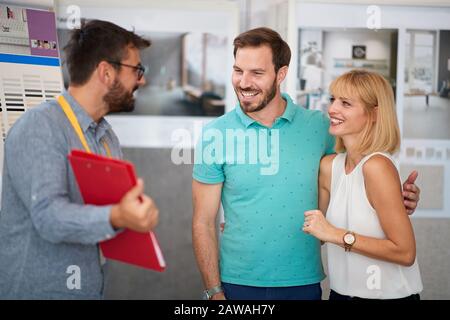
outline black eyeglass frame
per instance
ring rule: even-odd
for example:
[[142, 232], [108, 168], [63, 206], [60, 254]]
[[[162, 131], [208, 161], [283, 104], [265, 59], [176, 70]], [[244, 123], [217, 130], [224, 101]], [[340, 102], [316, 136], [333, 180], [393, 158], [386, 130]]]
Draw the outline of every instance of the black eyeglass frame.
[[137, 71], [138, 81], [142, 78], [145, 73], [146, 69], [140, 62], [137, 66], [121, 63], [122, 62], [112, 61], [108, 61], [109, 63], [121, 66], [129, 67], [134, 69]]

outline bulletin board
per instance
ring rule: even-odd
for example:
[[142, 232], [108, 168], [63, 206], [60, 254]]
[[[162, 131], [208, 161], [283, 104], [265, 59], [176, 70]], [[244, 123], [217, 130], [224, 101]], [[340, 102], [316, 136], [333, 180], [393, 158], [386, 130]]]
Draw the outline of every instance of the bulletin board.
[[0, 136], [0, 167], [3, 171], [3, 147], [8, 131], [23, 113], [47, 100], [54, 99], [62, 90], [63, 86], [57, 39], [55, 12], [0, 4]]

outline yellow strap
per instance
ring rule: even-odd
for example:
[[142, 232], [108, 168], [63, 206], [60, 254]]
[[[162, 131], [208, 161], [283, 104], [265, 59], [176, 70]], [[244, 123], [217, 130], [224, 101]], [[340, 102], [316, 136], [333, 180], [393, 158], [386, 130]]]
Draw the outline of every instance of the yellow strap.
[[[65, 96], [59, 95], [61, 96], [58, 96], [57, 100], [67, 117], [73, 127], [81, 142], [83, 146], [88, 153], [92, 153], [90, 149], [88, 144], [77, 119], [72, 109], [69, 104], [64, 97]], [[105, 149], [108, 156], [111, 157], [111, 153], [108, 145], [105, 140], [103, 143]]]
[[111, 158], [112, 157], [111, 154], [110, 149], [106, 141], [104, 139], [103, 144], [105, 149], [108, 156], [109, 157]]

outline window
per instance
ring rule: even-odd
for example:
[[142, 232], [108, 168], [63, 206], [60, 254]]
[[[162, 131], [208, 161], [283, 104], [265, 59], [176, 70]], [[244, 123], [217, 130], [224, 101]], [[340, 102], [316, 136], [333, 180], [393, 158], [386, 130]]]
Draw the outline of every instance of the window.
[[405, 90], [410, 93], [419, 93], [423, 94], [435, 92], [436, 88], [435, 80], [436, 76], [435, 71], [436, 41], [436, 32], [432, 31], [408, 31], [406, 39], [406, 57]]

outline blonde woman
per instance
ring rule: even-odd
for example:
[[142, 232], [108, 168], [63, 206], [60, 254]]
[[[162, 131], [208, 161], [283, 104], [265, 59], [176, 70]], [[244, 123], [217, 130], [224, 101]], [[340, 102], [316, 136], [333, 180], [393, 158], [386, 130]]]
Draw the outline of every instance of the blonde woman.
[[412, 226], [403, 203], [402, 190], [398, 172], [391, 157], [398, 149], [400, 144], [400, 135], [396, 116], [393, 92], [388, 82], [378, 74], [361, 70], [353, 70], [335, 79], [330, 86], [331, 104], [328, 111], [330, 118], [330, 133], [336, 137], [336, 154], [326, 156], [321, 160], [319, 179], [319, 210], [306, 211], [303, 231], [327, 243], [328, 268], [331, 292], [330, 300], [373, 299], [405, 299], [418, 300], [422, 287], [420, 272], [416, 259], [415, 239]]

